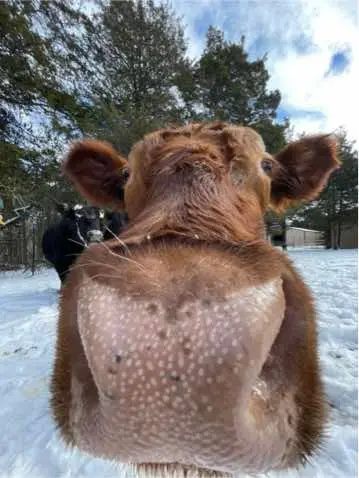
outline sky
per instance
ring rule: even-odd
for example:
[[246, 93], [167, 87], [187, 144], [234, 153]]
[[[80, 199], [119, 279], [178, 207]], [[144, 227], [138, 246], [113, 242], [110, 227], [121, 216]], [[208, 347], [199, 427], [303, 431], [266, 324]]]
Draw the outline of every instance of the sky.
[[177, 14], [183, 17], [186, 37], [188, 41], [188, 55], [194, 59], [199, 57], [204, 48], [206, 31], [209, 25], [214, 25], [224, 31], [225, 39], [234, 42], [239, 40], [243, 34], [246, 39], [245, 46], [252, 60], [267, 53], [268, 57], [266, 65], [271, 77], [268, 85], [270, 89], [279, 89], [282, 95], [282, 99], [278, 113], [278, 119], [289, 117], [295, 133], [336, 132], [340, 126], [344, 126], [350, 139], [359, 139], [358, 119], [359, 53], [358, 5], [356, 0], [173, 0], [172, 4]]

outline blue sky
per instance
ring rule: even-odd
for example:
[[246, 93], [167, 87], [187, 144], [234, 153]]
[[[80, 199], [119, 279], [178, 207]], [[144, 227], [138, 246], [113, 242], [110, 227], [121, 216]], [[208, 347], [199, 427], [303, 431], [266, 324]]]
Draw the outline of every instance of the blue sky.
[[306, 132], [334, 131], [343, 125], [352, 139], [357, 138], [358, 134], [357, 108], [359, 76], [358, 65], [359, 38], [358, 33], [358, 9], [356, 0], [173, 0], [172, 4], [178, 14], [182, 15], [189, 46], [188, 53], [191, 58], [198, 58], [203, 50], [207, 28], [211, 24], [222, 29], [227, 40], [238, 41], [243, 34], [246, 38], [246, 47], [252, 59], [268, 54], [267, 67], [271, 75], [269, 88], [279, 88], [282, 94], [282, 101], [279, 112], [279, 118], [289, 117], [297, 133]]
[[350, 55], [351, 52], [350, 49], [344, 50], [340, 50], [340, 49], [337, 51], [332, 55], [329, 67], [327, 74], [331, 74], [338, 75], [342, 74], [346, 69], [348, 67], [350, 67], [351, 60]]

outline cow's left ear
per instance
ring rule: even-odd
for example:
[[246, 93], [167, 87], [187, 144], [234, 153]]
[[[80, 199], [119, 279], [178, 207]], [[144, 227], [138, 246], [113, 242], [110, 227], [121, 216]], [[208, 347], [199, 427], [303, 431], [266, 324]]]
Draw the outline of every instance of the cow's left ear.
[[340, 167], [340, 163], [336, 157], [337, 144], [335, 138], [330, 135], [317, 135], [315, 136], [308, 136], [290, 144], [275, 156], [276, 164], [272, 173], [271, 196], [271, 206], [277, 210], [283, 210], [292, 204], [298, 201], [314, 199], [321, 191], [325, 187], [330, 176], [333, 171]]
[[62, 215], [64, 215], [70, 208], [68, 204], [59, 202], [55, 200], [53, 200], [53, 202], [55, 206], [56, 211]]
[[74, 184], [79, 193], [91, 203], [96, 206], [117, 209], [124, 209], [124, 187], [128, 178], [128, 162], [109, 144], [104, 142], [93, 140], [84, 140], [74, 144], [71, 149], [64, 163], [63, 168], [64, 172]]

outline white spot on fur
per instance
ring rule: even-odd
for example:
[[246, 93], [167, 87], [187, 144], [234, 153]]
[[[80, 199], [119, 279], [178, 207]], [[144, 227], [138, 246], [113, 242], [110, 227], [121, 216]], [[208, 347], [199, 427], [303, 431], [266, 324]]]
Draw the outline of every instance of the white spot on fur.
[[[136, 302], [136, 298], [118, 297], [115, 291], [94, 281], [79, 287], [78, 318], [79, 328], [85, 351], [97, 386], [103, 390], [111, 390], [117, 399], [106, 401], [100, 420], [107, 420], [106, 426], [110, 427], [109, 434], [113, 442], [99, 445], [118, 450], [136, 459], [139, 450], [146, 444], [154, 450], [151, 456], [155, 462], [157, 446], [165, 444], [164, 449], [177, 451], [185, 442], [191, 456], [198, 453], [192, 449], [193, 440], [213, 439], [217, 451], [223, 436], [229, 437], [226, 447], [236, 453], [236, 435], [225, 429], [224, 423], [218, 424], [219, 428], [200, 429], [201, 424], [209, 425], [205, 414], [220, 410], [220, 391], [227, 388], [222, 386], [224, 380], [239, 388], [241, 381], [241, 367], [239, 361], [246, 364], [257, 359], [251, 355], [250, 342], [259, 336], [263, 335], [263, 320], [272, 302], [275, 287], [266, 285], [241, 291], [229, 296], [227, 303], [213, 303], [204, 310], [200, 299], [186, 304], [187, 310], [191, 310], [191, 318], [183, 314], [174, 326], [166, 324], [166, 309], [160, 302], [155, 315], [148, 312], [146, 302]], [[206, 446], [198, 455], [204, 464], [208, 464], [214, 451]], [[104, 373], [104, 360], [119, 370], [115, 376]], [[166, 330], [166, 341], [157, 335], [160, 330]], [[114, 349], [122, 359], [114, 364]], [[98, 296], [97, 303], [93, 292], [95, 287]], [[138, 432], [138, 440], [134, 444], [133, 437]], [[241, 343], [250, 344], [242, 349]], [[252, 393], [257, 393], [257, 383]], [[176, 381], [171, 380], [169, 373], [174, 377]]]

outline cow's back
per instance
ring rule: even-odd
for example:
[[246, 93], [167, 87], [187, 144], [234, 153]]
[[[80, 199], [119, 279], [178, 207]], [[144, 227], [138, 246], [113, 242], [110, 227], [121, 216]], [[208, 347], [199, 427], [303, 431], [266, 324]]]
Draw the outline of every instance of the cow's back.
[[72, 237], [62, 221], [61, 220], [58, 224], [50, 226], [44, 233], [42, 241], [42, 249], [45, 257], [55, 268], [61, 280], [64, 281], [71, 267], [77, 258], [83, 251], [84, 247], [80, 242]]
[[44, 232], [42, 240], [42, 250], [44, 255], [47, 260], [53, 264], [55, 263], [56, 259], [56, 251], [57, 249], [56, 244], [56, 240], [57, 230], [56, 226], [51, 226]]

